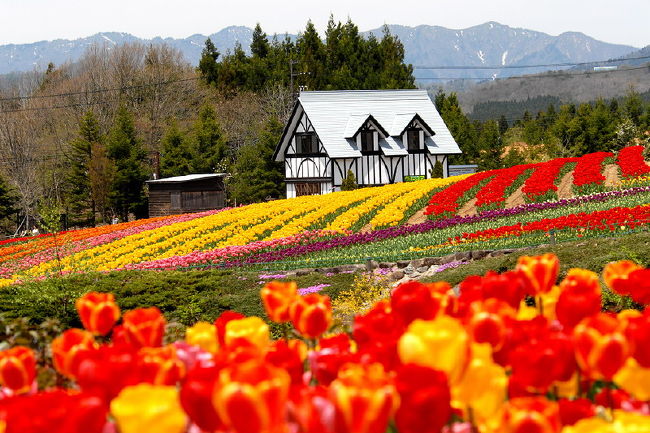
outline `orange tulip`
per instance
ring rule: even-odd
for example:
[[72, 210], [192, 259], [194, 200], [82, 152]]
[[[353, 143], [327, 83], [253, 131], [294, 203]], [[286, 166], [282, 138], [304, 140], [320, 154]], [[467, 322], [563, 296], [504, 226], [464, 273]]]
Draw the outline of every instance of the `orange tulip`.
[[540, 397], [518, 397], [510, 400], [504, 404], [500, 416], [495, 417], [488, 422], [489, 427], [488, 431], [514, 433], [559, 433], [562, 428], [559, 413], [558, 404]]
[[51, 345], [54, 367], [62, 374], [70, 378], [75, 378], [79, 364], [87, 353], [95, 348], [96, 344], [92, 334], [84, 330], [78, 329], [71, 329], [66, 331], [52, 341]]
[[166, 321], [159, 309], [154, 306], [149, 308], [140, 308], [126, 312], [123, 317], [123, 326], [129, 341], [137, 347], [158, 347], [162, 345], [162, 341], [165, 329]]
[[85, 329], [89, 331], [94, 335], [107, 335], [120, 317], [120, 310], [115, 302], [113, 294], [109, 293], [105, 293], [89, 292], [77, 300], [75, 304], [78, 313]]
[[296, 282], [285, 282], [273, 281], [264, 285], [260, 292], [260, 295], [266, 312], [271, 321], [282, 323], [290, 321], [290, 307], [298, 298], [298, 291]]
[[559, 260], [557, 256], [551, 253], [547, 253], [540, 256], [520, 256], [517, 263], [516, 268], [526, 289], [528, 294], [533, 296], [549, 292], [553, 287], [557, 279], [559, 272]]
[[591, 379], [610, 380], [624, 364], [631, 352], [629, 343], [624, 335], [623, 324], [614, 317], [602, 313], [583, 319], [575, 328], [573, 334], [576, 359], [582, 371], [586, 373]]
[[603, 270], [602, 275], [606, 285], [612, 290], [622, 295], [630, 295], [626, 291], [624, 285], [625, 282], [633, 271], [643, 269], [643, 267], [629, 260], [620, 260], [620, 261], [608, 263]]
[[399, 397], [391, 377], [379, 363], [368, 364], [354, 364], [345, 364], [338, 372], [338, 377], [330, 384], [330, 399], [334, 402], [336, 409], [336, 431], [342, 433], [382, 433], [386, 431], [388, 421], [399, 405]]
[[585, 318], [599, 313], [601, 309], [601, 291], [598, 276], [594, 272], [583, 269], [574, 268], [569, 270], [567, 276], [560, 284], [561, 293], [555, 307], [556, 315], [561, 324], [567, 328], [572, 328]]
[[474, 341], [478, 343], [488, 343], [492, 346], [494, 350], [499, 350], [503, 345], [507, 331], [506, 324], [507, 318], [515, 318], [516, 314], [515, 310], [506, 302], [494, 298], [490, 298], [484, 301], [476, 301], [471, 304], [471, 315], [468, 326]]
[[231, 320], [225, 325], [225, 348], [229, 351], [233, 353], [241, 352], [242, 356], [251, 357], [262, 357], [267, 351], [270, 344], [270, 336], [269, 327], [263, 320], [258, 317], [250, 317], [246, 318]]
[[138, 353], [139, 362], [140, 366], [141, 378], [146, 381], [155, 385], [174, 385], [180, 381], [185, 375], [186, 370], [184, 364], [177, 356], [174, 346], [169, 345], [162, 347], [145, 347], [140, 349]]
[[212, 400], [219, 416], [226, 426], [235, 433], [287, 433], [286, 411], [289, 391], [290, 379], [286, 371], [256, 360], [251, 360], [246, 362], [233, 364], [221, 370], [219, 377], [215, 386]]
[[32, 350], [23, 346], [18, 346], [0, 352], [0, 383], [4, 386], [12, 390], [17, 393], [23, 393], [28, 391], [34, 381], [36, 373], [35, 370], [35, 356]]
[[291, 320], [293, 325], [303, 337], [315, 339], [329, 329], [332, 323], [332, 310], [330, 297], [314, 293], [300, 298], [291, 306]]

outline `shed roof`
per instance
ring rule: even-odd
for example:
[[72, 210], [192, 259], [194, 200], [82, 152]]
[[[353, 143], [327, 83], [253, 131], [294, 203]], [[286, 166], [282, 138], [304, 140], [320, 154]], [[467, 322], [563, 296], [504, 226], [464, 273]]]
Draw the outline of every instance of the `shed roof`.
[[178, 183], [189, 182], [199, 180], [209, 179], [210, 178], [224, 177], [227, 175], [224, 173], [213, 173], [211, 174], [194, 174], [157, 179], [151, 180], [146, 181], [146, 183], [153, 183], [157, 184], [168, 183]]
[[[407, 153], [401, 138], [392, 134], [400, 134], [417, 115], [435, 135], [426, 139], [425, 144], [433, 154], [455, 154], [462, 153], [428, 95], [426, 90], [354, 90], [332, 91], [310, 91], [301, 93], [297, 102], [308, 117], [329, 156], [333, 158], [347, 158], [361, 156], [360, 152], [349, 139], [350, 132], [359, 127], [370, 115], [381, 127], [391, 135], [380, 141], [380, 146], [386, 155], [401, 155]], [[281, 159], [284, 148], [291, 137], [285, 134], [276, 154]], [[294, 115], [299, 114], [301, 110], [294, 110]]]

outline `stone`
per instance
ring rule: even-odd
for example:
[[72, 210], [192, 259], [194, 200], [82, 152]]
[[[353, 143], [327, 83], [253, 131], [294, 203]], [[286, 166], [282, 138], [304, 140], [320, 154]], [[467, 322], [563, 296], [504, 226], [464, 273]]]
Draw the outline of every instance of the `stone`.
[[441, 263], [441, 257], [428, 257], [423, 259], [423, 265], [425, 266], [440, 265]]
[[475, 250], [470, 252], [470, 256], [472, 260], [478, 260], [486, 257], [491, 252], [484, 250]]
[[470, 258], [470, 253], [466, 251], [461, 251], [463, 252], [458, 252], [454, 254], [454, 260], [459, 261], [469, 260]]
[[370, 271], [378, 268], [379, 267], [379, 263], [377, 261], [373, 260], [370, 260], [365, 263], [365, 265], [367, 270]]
[[415, 259], [411, 261], [411, 265], [415, 268], [418, 268], [423, 266], [423, 259]]
[[299, 269], [295, 271], [296, 276], [301, 276], [308, 275], [316, 271], [312, 268], [305, 268], [303, 269]]
[[504, 255], [504, 252], [500, 250], [494, 250], [496, 251], [492, 251], [489, 255], [489, 257], [500, 257]]
[[416, 271], [421, 274], [426, 272], [430, 269], [429, 268], [428, 266], [423, 266], [416, 268]]
[[455, 254], [450, 254], [440, 258], [441, 262], [440, 264], [446, 264], [456, 260], [455, 258]]
[[398, 271], [394, 271], [390, 276], [391, 279], [397, 281], [397, 280], [401, 280], [405, 275], [404, 271], [400, 270], [396, 270]]
[[415, 269], [409, 262], [408, 266], [404, 267], [403, 270], [406, 275], [409, 275], [414, 273], [415, 271]]
[[384, 269], [392, 268], [394, 264], [395, 263], [384, 262], [380, 262], [379, 264], [379, 268]]
[[396, 262], [397, 266], [397, 267], [401, 269], [404, 268], [408, 267], [411, 264], [410, 261], [406, 260], [400, 260]]

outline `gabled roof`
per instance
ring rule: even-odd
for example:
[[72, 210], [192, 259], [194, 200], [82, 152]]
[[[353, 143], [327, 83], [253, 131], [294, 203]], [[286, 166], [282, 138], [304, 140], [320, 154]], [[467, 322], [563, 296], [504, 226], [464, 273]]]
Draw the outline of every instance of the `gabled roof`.
[[374, 123], [386, 132], [385, 137], [380, 137], [379, 144], [385, 155], [406, 155], [407, 151], [399, 136], [414, 118], [418, 118], [423, 127], [432, 135], [425, 138], [425, 145], [434, 154], [455, 154], [462, 153], [425, 90], [346, 90], [344, 91], [313, 91], [301, 93], [275, 154], [276, 160], [282, 160], [284, 151], [291, 137], [289, 133], [296, 122], [295, 117], [306, 114], [329, 156], [333, 158], [351, 158], [361, 156], [361, 152], [349, 138], [352, 130], [356, 128], [355, 132], [372, 116]]
[[227, 175], [224, 173], [213, 173], [211, 174], [194, 174], [179, 176], [158, 179], [150, 180], [146, 181], [146, 183], [153, 183], [157, 184], [168, 183], [179, 183], [220, 177], [224, 177]]
[[383, 136], [383, 137], [387, 137], [389, 134], [379, 122], [370, 114], [352, 114], [349, 118], [347, 124], [344, 137], [347, 138], [354, 138], [361, 128], [363, 126], [368, 122], [374, 125]]

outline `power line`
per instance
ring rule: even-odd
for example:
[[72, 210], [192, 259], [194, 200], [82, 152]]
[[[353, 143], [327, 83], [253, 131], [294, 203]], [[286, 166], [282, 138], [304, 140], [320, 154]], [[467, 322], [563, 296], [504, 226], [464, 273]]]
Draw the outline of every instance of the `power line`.
[[162, 85], [166, 85], [183, 82], [194, 81], [201, 79], [198, 77], [163, 81], [152, 83], [148, 83], [137, 85], [125, 86], [114, 88], [100, 88], [91, 90], [74, 92], [69, 92], [56, 94], [10, 97], [0, 98], [0, 102], [20, 101], [34, 99], [41, 99], [74, 96], [110, 92], [131, 90], [149, 87], [153, 87]]
[[485, 69], [519, 69], [545, 67], [560, 67], [577, 66], [619, 62], [633, 60], [643, 60], [650, 59], [650, 56], [644, 56], [640, 57], [636, 57], [623, 59], [612, 59], [600, 61], [580, 62], [568, 63], [570, 62], [562, 63], [526, 65], [506, 65], [484, 66], [462, 66], [450, 65], [428, 66], [423, 66], [417, 65], [413, 67], [416, 69], [454, 69], [471, 70], [478, 69], [476, 70]]
[[620, 69], [600, 71], [589, 71], [569, 72], [563, 71], [553, 75], [545, 74], [528, 75], [522, 76], [500, 77], [488, 76], [490, 77], [415, 77], [416, 81], [419, 80], [492, 80], [519, 79], [526, 80], [530, 79], [553, 78], [559, 76], [567, 77], [578, 75], [590, 75], [612, 73], [622, 72], [645, 69], [649, 69], [650, 66], [646, 65], [643, 66], [626, 68], [624, 69]]

